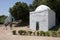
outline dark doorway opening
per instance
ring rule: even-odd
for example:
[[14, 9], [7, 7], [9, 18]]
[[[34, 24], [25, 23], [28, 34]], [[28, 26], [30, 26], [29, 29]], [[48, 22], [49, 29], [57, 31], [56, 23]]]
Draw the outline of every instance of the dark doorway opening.
[[36, 22], [36, 30], [39, 30], [39, 22]]

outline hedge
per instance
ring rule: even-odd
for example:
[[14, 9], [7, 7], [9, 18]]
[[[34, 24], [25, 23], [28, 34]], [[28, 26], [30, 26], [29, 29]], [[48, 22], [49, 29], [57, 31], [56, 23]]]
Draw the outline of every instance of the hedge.
[[[32, 33], [35, 37], [35, 35], [40, 36], [47, 36], [50, 37], [48, 36], [55, 37], [60, 37], [60, 31], [46, 31], [48, 32], [40, 31], [36, 31], [34, 32], [30, 31], [20, 30], [17, 32], [21, 35], [30, 35], [31, 37]], [[13, 33], [13, 35], [16, 35], [16, 30], [12, 31]]]

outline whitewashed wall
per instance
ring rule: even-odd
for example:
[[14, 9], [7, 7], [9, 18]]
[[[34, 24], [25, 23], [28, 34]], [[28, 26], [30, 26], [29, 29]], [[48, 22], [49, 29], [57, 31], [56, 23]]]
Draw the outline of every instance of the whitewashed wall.
[[30, 29], [35, 30], [36, 30], [36, 22], [39, 22], [39, 30], [42, 31], [48, 31], [48, 13], [46, 9], [44, 12], [30, 12]]
[[[38, 6], [34, 12], [30, 12], [30, 29], [32, 30], [36, 30], [36, 22], [39, 22], [39, 31], [47, 31], [51, 28], [56, 25], [55, 22], [55, 12], [51, 10], [48, 6], [44, 5], [39, 5], [41, 6]], [[38, 27], [37, 26], [37, 28], [38, 28]]]
[[55, 20], [56, 17], [55, 12], [52, 10], [50, 10], [48, 11], [49, 15], [48, 14], [49, 18], [48, 16], [49, 22], [49, 27], [48, 25], [49, 29], [56, 25], [55, 21], [56, 23], [56, 18]]
[[39, 22], [39, 31], [48, 31], [48, 29], [53, 28], [51, 27], [55, 26], [55, 13], [51, 10], [45, 10], [42, 12], [30, 12], [30, 29], [32, 30], [36, 30], [36, 22]]

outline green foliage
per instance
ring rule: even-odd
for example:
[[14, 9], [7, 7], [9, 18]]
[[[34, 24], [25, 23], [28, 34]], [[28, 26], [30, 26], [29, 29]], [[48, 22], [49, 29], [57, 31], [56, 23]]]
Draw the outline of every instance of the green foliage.
[[28, 31], [29, 35], [33, 34], [32, 33], [32, 31]]
[[24, 30], [20, 30], [17, 32], [21, 35], [26, 35], [27, 32]]
[[29, 5], [29, 10], [32, 11], [34, 11], [34, 8], [32, 4]]
[[51, 33], [52, 37], [57, 37], [57, 31], [52, 31], [52, 35]]
[[39, 36], [39, 34], [41, 33], [37, 32], [37, 36]]
[[9, 9], [9, 11], [12, 15], [13, 17], [14, 15], [15, 20], [19, 20], [20, 19], [24, 21], [28, 20], [29, 18], [29, 8], [27, 4], [23, 2], [16, 2], [14, 6]]
[[45, 36], [45, 32], [41, 31], [40, 32], [40, 36]]
[[[60, 37], [60, 31], [46, 31], [48, 32], [40, 31], [35, 31], [35, 32], [22, 30], [18, 30], [18, 33], [21, 35], [30, 35], [31, 37], [32, 33], [35, 37], [35, 35], [38, 36], [43, 36], [54, 37]], [[12, 31], [13, 35], [16, 35], [16, 33], [17, 35], [16, 30], [14, 30]]]
[[1, 17], [0, 15], [0, 23], [4, 23], [4, 19], [5, 20], [7, 16], [2, 15]]
[[45, 36], [51, 36], [51, 32], [47, 31], [46, 33], [45, 31]]
[[42, 5], [46, 5], [50, 7], [51, 9], [56, 10], [58, 4], [59, 6], [60, 2], [59, 0], [34, 0], [32, 4], [30, 4], [34, 6], [33, 7], [34, 11], [37, 7], [37, 6]]
[[58, 31], [57, 32], [57, 36], [60, 37], [60, 30]]
[[16, 35], [16, 30], [14, 30], [12, 31], [13, 35]]

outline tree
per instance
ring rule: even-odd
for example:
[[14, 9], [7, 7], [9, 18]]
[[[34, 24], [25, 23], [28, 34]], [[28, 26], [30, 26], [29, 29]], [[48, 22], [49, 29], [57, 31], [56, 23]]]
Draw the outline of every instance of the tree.
[[24, 21], [30, 20], [29, 19], [29, 8], [27, 4], [23, 2], [22, 3], [20, 2], [16, 2], [14, 6], [9, 9], [9, 11], [11, 14], [15, 19], [15, 20], [19, 20], [20, 19]]
[[[32, 4], [30, 4], [34, 7], [33, 8], [34, 11], [37, 7], [38, 6], [43, 4], [46, 5], [47, 4], [47, 0], [34, 0]], [[31, 8], [30, 7], [30, 9], [31, 9]]]
[[1, 16], [0, 17], [0, 24], [4, 23], [4, 20], [8, 17], [4, 15], [3, 15]]
[[29, 10], [32, 11], [34, 11], [34, 8], [32, 4], [29, 5]]

